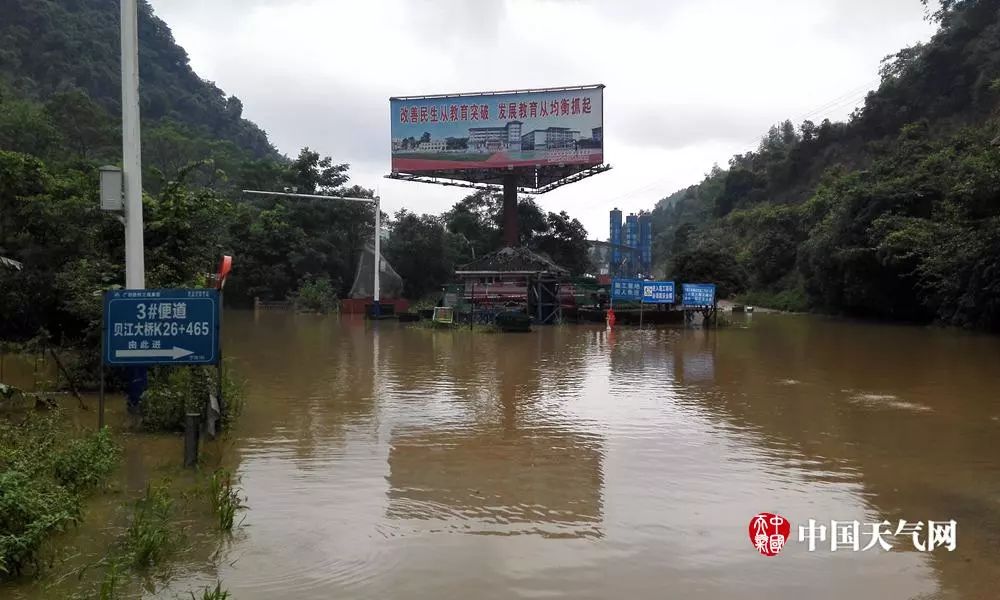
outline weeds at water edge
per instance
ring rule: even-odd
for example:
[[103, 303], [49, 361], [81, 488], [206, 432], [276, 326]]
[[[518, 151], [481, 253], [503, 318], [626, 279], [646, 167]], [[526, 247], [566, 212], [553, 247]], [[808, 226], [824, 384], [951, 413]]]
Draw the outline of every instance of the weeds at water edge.
[[226, 469], [218, 469], [213, 474], [211, 481], [210, 493], [213, 511], [217, 517], [219, 529], [223, 531], [231, 531], [236, 524], [235, 517], [238, 511], [246, 508], [244, 502], [245, 498], [241, 497], [241, 489], [235, 485], [233, 475]]
[[[221, 582], [218, 582], [214, 589], [208, 587], [204, 588], [200, 597], [200, 600], [228, 600], [232, 597], [229, 592], [222, 589]], [[199, 600], [199, 599], [194, 592], [189, 592], [190, 596], [192, 600]]]
[[165, 484], [157, 486], [147, 486], [145, 496], [136, 502], [131, 522], [125, 534], [125, 555], [129, 563], [136, 568], [144, 568], [158, 564], [177, 544], [179, 538], [171, 529], [170, 517], [173, 506], [173, 502], [167, 492]]

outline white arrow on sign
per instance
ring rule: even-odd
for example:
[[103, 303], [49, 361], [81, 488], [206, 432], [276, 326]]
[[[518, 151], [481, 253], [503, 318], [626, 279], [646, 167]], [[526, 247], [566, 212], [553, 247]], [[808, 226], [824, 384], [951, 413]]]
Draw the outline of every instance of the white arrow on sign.
[[175, 360], [193, 354], [192, 351], [174, 346], [173, 348], [167, 349], [145, 349], [123, 350], [115, 350], [115, 358], [170, 358]]

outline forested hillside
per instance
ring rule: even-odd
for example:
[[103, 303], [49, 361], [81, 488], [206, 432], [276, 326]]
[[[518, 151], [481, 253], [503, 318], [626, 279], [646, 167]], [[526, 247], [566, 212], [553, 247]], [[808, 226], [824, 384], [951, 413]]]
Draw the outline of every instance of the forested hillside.
[[[83, 341], [94, 347], [101, 290], [123, 285], [123, 227], [116, 217], [98, 209], [98, 166], [121, 161], [119, 3], [106, 0], [7, 0], [0, 21], [0, 256], [8, 258], [0, 267], [0, 339], [24, 340], [40, 334], [69, 343]], [[147, 286], [195, 284], [227, 252], [237, 257], [226, 299], [243, 305], [255, 296], [283, 299], [317, 283], [331, 294], [343, 294], [353, 278], [359, 247], [373, 235], [371, 207], [355, 204], [247, 199], [238, 190], [294, 188], [304, 193], [371, 193], [349, 185], [348, 166], [305, 148], [293, 160], [278, 154], [259, 127], [241, 117], [241, 102], [195, 75], [167, 26], [140, 1], [139, 28]]]
[[[25, 340], [39, 335], [97, 352], [101, 291], [124, 284], [123, 226], [116, 216], [98, 209], [98, 166], [121, 163], [118, 3], [107, 0], [5, 0], [0, 23], [0, 259], [0, 340]], [[373, 193], [349, 181], [349, 167], [305, 147], [293, 160], [277, 154], [260, 128], [241, 117], [241, 103], [191, 71], [185, 51], [174, 43], [169, 28], [140, 1], [140, 62], [147, 287], [197, 285], [223, 252], [234, 255], [234, 268], [226, 290], [227, 304], [247, 305], [256, 297], [268, 299], [304, 298], [324, 308], [350, 292], [361, 248], [374, 238], [372, 206], [334, 201], [247, 197], [239, 191], [247, 188], [269, 190], [293, 189], [301, 193], [358, 196]], [[499, 245], [499, 201], [493, 194], [475, 193], [442, 217], [401, 212], [388, 222], [393, 234], [384, 251], [406, 282], [405, 292], [413, 299], [435, 291], [453, 275], [454, 267]], [[578, 272], [586, 271], [586, 234], [579, 222], [565, 214], [543, 213], [533, 202], [522, 202], [522, 241]]]
[[[36, 101], [45, 102], [54, 94], [81, 90], [109, 114], [120, 115], [120, 13], [119, 2], [107, 0], [4, 0], [0, 28], [0, 77], [14, 90]], [[277, 153], [260, 127], [242, 117], [242, 102], [235, 96], [228, 96], [211, 82], [202, 80], [190, 67], [186, 51], [176, 44], [168, 26], [154, 15], [147, 2], [139, 1], [139, 27], [141, 87], [141, 111], [146, 125], [171, 121], [178, 129], [217, 140], [230, 142], [253, 158], [277, 157]]]
[[953, 0], [928, 10], [940, 27], [931, 42], [902, 50], [882, 63], [880, 84], [846, 123], [785, 122], [770, 129], [757, 150], [732, 157], [727, 169], [714, 168], [702, 182], [661, 200], [653, 212], [658, 263], [677, 279], [719, 281], [722, 294], [740, 295], [749, 302], [796, 310], [810, 309], [860, 316], [943, 323], [1000, 331], [1000, 0]]

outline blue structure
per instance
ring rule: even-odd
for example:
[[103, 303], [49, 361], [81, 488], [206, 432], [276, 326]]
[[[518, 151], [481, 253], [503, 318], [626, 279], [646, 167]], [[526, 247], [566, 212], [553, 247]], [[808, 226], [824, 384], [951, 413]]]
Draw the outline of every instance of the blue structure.
[[108, 365], [130, 366], [215, 364], [219, 361], [220, 305], [218, 289], [156, 289], [150, 290], [119, 290], [104, 293], [104, 363]]
[[650, 213], [643, 213], [638, 216], [639, 236], [638, 244], [639, 252], [640, 271], [647, 276], [651, 275], [652, 271], [652, 219]]
[[642, 302], [649, 304], [675, 304], [675, 286], [673, 281], [642, 281]]
[[611, 291], [611, 296], [613, 299], [634, 301], [640, 301], [643, 294], [643, 281], [639, 279], [620, 279], [616, 278], [612, 280]]
[[609, 272], [612, 277], [618, 276], [625, 277], [650, 276], [652, 272], [652, 216], [647, 212], [628, 215], [622, 224], [622, 212], [616, 208], [610, 211], [610, 233], [609, 238], [611, 246]]
[[619, 247], [622, 245], [622, 212], [616, 208], [610, 211], [610, 235], [609, 240], [612, 246], [610, 254], [610, 258], [609, 273], [612, 277], [617, 275], [622, 261], [622, 254]]
[[682, 283], [682, 301], [684, 306], [689, 307], [713, 307], [716, 300], [716, 288], [715, 284], [704, 284]]

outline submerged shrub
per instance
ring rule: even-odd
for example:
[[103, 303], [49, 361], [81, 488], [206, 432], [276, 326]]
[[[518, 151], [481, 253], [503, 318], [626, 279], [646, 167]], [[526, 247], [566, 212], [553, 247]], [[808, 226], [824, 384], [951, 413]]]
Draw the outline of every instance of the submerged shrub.
[[44, 546], [48, 538], [78, 521], [83, 493], [97, 486], [112, 470], [117, 462], [119, 452], [107, 429], [76, 438], [62, 427], [57, 412], [46, 414], [30, 413], [23, 422], [14, 423], [0, 418], [0, 578], [22, 574], [30, 566], [39, 571]]
[[[149, 387], [142, 396], [142, 428], [148, 432], [183, 431], [185, 414], [189, 412], [197, 412], [204, 418], [211, 398], [217, 391], [217, 369], [213, 367], [159, 368], [151, 372]], [[221, 420], [223, 428], [230, 427], [241, 412], [245, 401], [242, 383], [235, 379], [231, 368], [227, 366], [223, 369], [222, 390], [226, 411]]]

